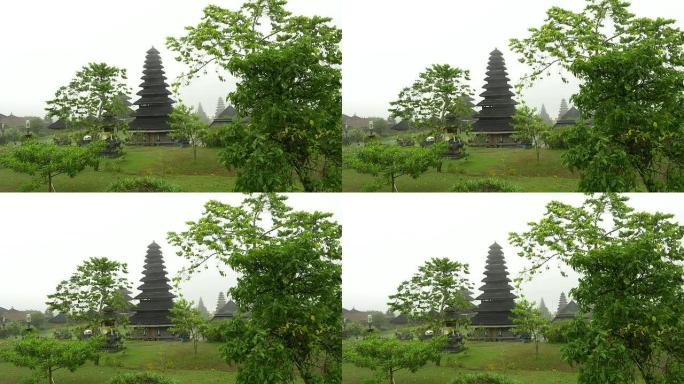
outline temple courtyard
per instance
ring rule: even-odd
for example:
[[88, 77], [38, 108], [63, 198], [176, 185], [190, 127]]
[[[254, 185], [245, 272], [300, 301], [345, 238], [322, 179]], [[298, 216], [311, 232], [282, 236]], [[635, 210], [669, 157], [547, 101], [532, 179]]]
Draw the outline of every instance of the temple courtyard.
[[[521, 148], [503, 148], [469, 147], [468, 151], [469, 155], [464, 159], [444, 159], [442, 167], [442, 173], [433, 168], [415, 179], [405, 175], [397, 180], [397, 185], [400, 192], [449, 192], [457, 182], [470, 179], [494, 178], [504, 180], [509, 182], [522, 192], [576, 192], [578, 187], [579, 179], [578, 175], [571, 172], [562, 165], [561, 158], [564, 150], [542, 149], [541, 160], [537, 163], [534, 150]], [[359, 173], [347, 167], [343, 172], [343, 187], [345, 192], [365, 191], [366, 186], [373, 182], [373, 176]], [[344, 146], [345, 155], [353, 153], [358, 146]], [[391, 192], [388, 186], [380, 192]]]
[[[182, 192], [223, 192], [233, 190], [235, 180], [233, 173], [220, 163], [218, 156], [219, 149], [211, 148], [198, 148], [197, 160], [193, 160], [193, 148], [129, 146], [125, 148], [123, 156], [115, 159], [103, 158], [98, 171], [87, 169], [72, 178], [66, 175], [57, 176], [54, 183], [57, 192], [102, 192], [107, 191], [108, 187], [119, 179], [125, 178], [150, 176], [164, 180], [171, 184], [176, 185]], [[19, 174], [7, 169], [0, 169], [0, 192], [17, 192], [25, 190], [29, 187], [34, 178], [26, 174]], [[36, 186], [35, 190], [43, 191], [43, 184]], [[0, 146], [0, 153], [4, 148]]]

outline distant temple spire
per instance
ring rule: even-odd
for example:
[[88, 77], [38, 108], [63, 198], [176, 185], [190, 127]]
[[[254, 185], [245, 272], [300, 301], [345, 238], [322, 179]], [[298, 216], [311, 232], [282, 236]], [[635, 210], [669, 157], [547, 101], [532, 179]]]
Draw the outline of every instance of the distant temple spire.
[[557, 120], [561, 120], [569, 110], [569, 108], [566, 99], [563, 98], [561, 101], [559, 112], [559, 114]]
[[477, 144], [494, 146], [509, 145], [515, 144], [514, 140], [510, 137], [514, 130], [512, 126], [513, 120], [512, 118], [516, 111], [515, 106], [517, 102], [513, 100], [514, 93], [511, 91], [512, 87], [509, 83], [509, 79], [503, 55], [499, 50], [491, 51], [487, 69], [484, 88], [484, 92], [479, 95], [484, 99], [476, 105], [481, 107], [478, 119], [473, 125], [473, 132], [478, 135]]
[[165, 82], [166, 78], [159, 52], [153, 46], [147, 53], [142, 77], [143, 83], [139, 85], [142, 89], [136, 94], [142, 97], [134, 103], [140, 108], [133, 114], [135, 118], [129, 125], [129, 130], [133, 135], [133, 142], [137, 144], [150, 145], [171, 145], [175, 143], [169, 135], [171, 131], [168, 120], [174, 102], [170, 97], [171, 93], [168, 89], [169, 85]]
[[566, 296], [564, 292], [561, 292], [560, 299], [559, 297], [559, 302], [557, 310], [557, 313], [560, 313], [564, 308], [567, 304], [567, 300]]
[[505, 339], [515, 337], [509, 330], [514, 326], [512, 322], [512, 310], [515, 306], [514, 300], [517, 296], [512, 293], [513, 287], [508, 284], [512, 281], [508, 278], [508, 273], [504, 256], [501, 246], [495, 242], [489, 248], [484, 274], [485, 278], [481, 282], [486, 283], [478, 289], [483, 293], [474, 299], [481, 302], [476, 310], [476, 314], [472, 319], [473, 326], [480, 329], [479, 336], [488, 339]]
[[216, 110], [214, 117], [215, 119], [219, 117], [221, 114], [226, 108], [223, 98], [219, 97], [218, 100]]

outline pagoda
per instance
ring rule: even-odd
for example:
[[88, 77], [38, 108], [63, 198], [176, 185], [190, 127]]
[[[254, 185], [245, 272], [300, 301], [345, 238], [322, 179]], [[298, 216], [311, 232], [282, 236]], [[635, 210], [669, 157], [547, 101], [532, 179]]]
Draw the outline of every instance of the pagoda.
[[142, 77], [143, 83], [139, 86], [143, 89], [137, 93], [141, 98], [133, 104], [138, 105], [138, 109], [134, 114], [134, 119], [129, 126], [129, 130], [133, 135], [133, 143], [141, 145], [174, 145], [175, 141], [170, 137], [171, 129], [168, 121], [174, 101], [169, 97], [171, 93], [168, 89], [169, 85], [165, 82], [166, 78], [159, 52], [153, 47], [147, 53]]
[[512, 281], [508, 278], [508, 272], [501, 246], [495, 243], [490, 246], [484, 273], [485, 277], [482, 281], [484, 285], [478, 289], [483, 293], [474, 299], [481, 302], [475, 311], [476, 315], [472, 319], [472, 324], [475, 331], [475, 338], [486, 340], [503, 340], [514, 339], [515, 335], [510, 330], [514, 325], [512, 321], [512, 309], [514, 308], [516, 295], [512, 293], [513, 288], [508, 284]]
[[481, 107], [478, 119], [473, 125], [473, 131], [477, 138], [473, 144], [491, 146], [510, 146], [517, 145], [510, 135], [514, 132], [513, 123], [513, 116], [516, 111], [515, 105], [518, 103], [513, 100], [514, 94], [511, 89], [504, 59], [502, 53], [498, 50], [491, 51], [485, 79], [484, 92], [480, 95], [484, 99], [476, 105]]
[[139, 300], [139, 304], [135, 308], [135, 313], [129, 320], [135, 331], [134, 337], [155, 340], [166, 339], [172, 339], [176, 337], [167, 330], [172, 325], [169, 319], [170, 309], [173, 305], [174, 295], [170, 292], [171, 288], [164, 265], [163, 257], [159, 245], [153, 242], [148, 246], [143, 273], [144, 277], [141, 279], [142, 285], [137, 288], [142, 292], [133, 299]]

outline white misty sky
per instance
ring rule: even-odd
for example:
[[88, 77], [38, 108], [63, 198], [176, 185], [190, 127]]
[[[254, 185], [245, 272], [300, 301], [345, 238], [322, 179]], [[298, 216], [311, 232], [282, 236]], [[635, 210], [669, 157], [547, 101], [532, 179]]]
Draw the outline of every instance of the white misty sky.
[[[204, 204], [211, 199], [237, 205], [244, 199], [242, 194], [185, 194], [4, 194], [0, 195], [0, 205], [2, 212], [0, 223], [0, 307], [8, 308], [44, 310], [47, 295], [53, 292], [59, 282], [70, 277], [79, 264], [91, 257], [106, 257], [128, 264], [130, 281], [135, 295], [140, 284], [147, 246], [154, 240], [160, 245], [170, 278], [188, 263], [175, 254], [176, 249], [166, 242], [167, 231], [184, 231], [187, 221], [195, 221], [201, 217]], [[235, 285], [235, 275], [231, 273], [222, 278], [213, 266], [209, 271], [202, 271], [179, 288], [185, 297], [196, 302], [201, 296], [209, 311], [215, 310], [218, 293]], [[340, 213], [341, 203], [338, 194], [289, 194], [288, 204], [298, 210]]]
[[[520, 232], [527, 229], [527, 223], [539, 220], [544, 213], [546, 204], [553, 199], [579, 206], [586, 196], [580, 194], [537, 194], [533, 193], [515, 194], [436, 194], [346, 194], [342, 223], [344, 227], [343, 306], [348, 309], [369, 310], [386, 310], [389, 295], [394, 293], [401, 282], [410, 278], [424, 262], [434, 257], [447, 257], [470, 265], [470, 280], [474, 283], [473, 298], [480, 294], [486, 258], [490, 245], [495, 241], [502, 246], [511, 277], [515, 277], [527, 265], [527, 261], [517, 255], [517, 249], [508, 244], [508, 234], [512, 231]], [[538, 302], [543, 298], [550, 311], [556, 311], [561, 291], [566, 293], [577, 284], [577, 275], [566, 269], [570, 276], [564, 278], [554, 268], [522, 286], [522, 293], [530, 300]], [[629, 204], [638, 210], [653, 212], [658, 211], [675, 214], [676, 221], [684, 222], [684, 208], [681, 194], [641, 194], [631, 194]]]
[[[580, 0], [527, 0], [523, 2], [506, 0], [468, 1], [423, 0], [419, 1], [374, 0], [345, 0], [343, 25], [344, 33], [343, 50], [344, 54], [343, 113], [350, 115], [387, 117], [389, 102], [395, 100], [400, 90], [412, 83], [425, 68], [434, 63], [444, 63], [470, 70], [472, 87], [477, 95], [481, 93], [490, 52], [496, 47], [503, 52], [512, 83], [529, 71], [508, 48], [509, 39], [528, 37], [527, 29], [542, 24], [550, 7], [555, 5], [579, 11], [584, 7], [585, 2]], [[577, 83], [564, 84], [559, 78], [552, 77], [544, 80], [525, 92], [524, 98], [529, 104], [539, 109], [543, 103], [552, 117], [557, 117], [561, 98], [569, 98], [577, 89]], [[679, 27], [684, 27], [684, 2], [668, 0], [632, 0], [632, 12], [642, 17], [664, 17], [677, 19]]]
[[[78, 70], [89, 62], [104, 62], [127, 70], [133, 101], [137, 99], [146, 51], [154, 45], [160, 52], [170, 84], [186, 67], [175, 61], [173, 53], [166, 49], [165, 42], [168, 36], [181, 37], [184, 33], [184, 27], [196, 25], [200, 22], [205, 5], [214, 4], [237, 10], [243, 0], [119, 0], [114, 2], [101, 0], [66, 0], [62, 1], [22, 0], [18, 1], [0, 1], [0, 114], [23, 116], [31, 115], [44, 116], [45, 102], [53, 97], [58, 87], [68, 84]], [[234, 87], [234, 80], [229, 78], [226, 83], [221, 83], [211, 70], [208, 75], [194, 81], [192, 85], [181, 90], [182, 101], [196, 108], [200, 101], [209, 117], [214, 114], [218, 97], [225, 97]], [[295, 14], [331, 16], [340, 26], [341, 0], [290, 0], [287, 9]]]

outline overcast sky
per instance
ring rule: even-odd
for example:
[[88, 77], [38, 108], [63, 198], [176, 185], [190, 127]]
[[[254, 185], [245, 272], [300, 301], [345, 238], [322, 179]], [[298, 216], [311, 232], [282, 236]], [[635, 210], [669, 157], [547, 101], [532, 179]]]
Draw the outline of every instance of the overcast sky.
[[[128, 263], [130, 280], [136, 295], [148, 245], [155, 240], [161, 247], [170, 277], [187, 264], [175, 254], [176, 250], [166, 242], [167, 231], [184, 231], [186, 221], [199, 219], [203, 211], [203, 206], [210, 198], [237, 205], [244, 197], [240, 194], [187, 194], [0, 194], [2, 213], [0, 227], [0, 307], [44, 310], [47, 295], [53, 292], [58, 283], [71, 275], [81, 263], [91, 257], [104, 257]], [[196, 302], [201, 297], [209, 310], [214, 311], [219, 291], [225, 291], [235, 283], [235, 276], [231, 274], [224, 278], [214, 271], [203, 271], [190, 281], [181, 285], [181, 291], [185, 297]], [[339, 194], [291, 194], [288, 204], [299, 210], [340, 212]]]
[[[580, 0], [527, 0], [523, 2], [506, 0], [468, 1], [423, 0], [417, 1], [376, 0], [344, 0], [344, 16], [343, 113], [350, 115], [386, 117], [390, 101], [394, 100], [401, 89], [410, 85], [425, 68], [434, 63], [444, 63], [470, 70], [472, 87], [478, 96], [482, 91], [489, 54], [495, 47], [503, 52], [511, 79], [515, 82], [529, 71], [508, 48], [509, 38], [526, 38], [528, 28], [540, 26], [544, 22], [546, 10], [555, 5], [580, 11], [586, 2]], [[542, 81], [523, 95], [527, 103], [539, 109], [544, 103], [550, 115], [556, 118], [562, 97], [568, 99], [576, 90], [576, 83], [564, 84], [558, 77]], [[684, 2], [671, 0], [632, 0], [632, 12], [639, 16], [675, 18], [680, 27], [684, 27]]]
[[[489, 246], [495, 241], [502, 246], [511, 277], [515, 277], [527, 264], [507, 242], [509, 231], [526, 231], [528, 222], [539, 220], [545, 211], [545, 204], [554, 199], [577, 205], [585, 199], [582, 194], [438, 194], [346, 194], [342, 222], [344, 227], [343, 306], [348, 309], [369, 310], [385, 310], [389, 295], [394, 293], [401, 282], [410, 278], [424, 262], [434, 257], [447, 257], [470, 265], [470, 280], [475, 284], [474, 297], [480, 294], [480, 287]], [[571, 272], [566, 279], [554, 270], [546, 273], [523, 285], [523, 294], [530, 300], [538, 302], [543, 298], [550, 312], [557, 309], [559, 295], [576, 286], [578, 276]], [[629, 204], [639, 210], [675, 213], [677, 221], [684, 222], [684, 208], [681, 194], [632, 194]]]
[[[101, 62], [127, 69], [133, 100], [137, 97], [146, 51], [153, 45], [160, 51], [170, 84], [186, 67], [174, 60], [174, 54], [165, 48], [166, 36], [183, 36], [185, 26], [193, 26], [199, 24], [205, 5], [214, 4], [233, 9], [238, 9], [243, 0], [119, 0], [115, 2], [98, 0], [71, 0], [55, 1], [35, 0], [3, 1], [0, 5], [0, 114], [22, 116], [31, 115], [44, 116], [45, 101], [51, 99], [58, 87], [68, 84], [78, 70], [89, 62]], [[226, 96], [234, 87], [234, 79], [222, 84], [211, 70], [209, 75], [197, 80], [189, 87], [183, 89], [181, 95], [184, 102], [195, 107], [201, 102], [206, 112], [210, 117], [214, 114], [218, 98]], [[289, 0], [288, 9], [296, 14], [329, 16], [334, 18], [336, 24], [340, 26], [341, 0]]]

